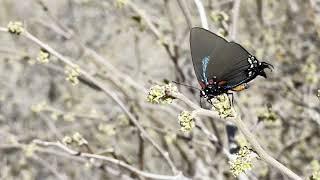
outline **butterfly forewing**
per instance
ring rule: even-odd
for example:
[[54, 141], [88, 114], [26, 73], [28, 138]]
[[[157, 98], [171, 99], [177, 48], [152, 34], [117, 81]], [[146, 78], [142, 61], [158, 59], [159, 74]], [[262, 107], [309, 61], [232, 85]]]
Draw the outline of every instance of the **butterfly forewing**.
[[[208, 71], [213, 72], [215, 71], [209, 67], [209, 64], [215, 61], [216, 60], [209, 55], [213, 54], [213, 52], [218, 51], [219, 51], [225, 47], [228, 43], [227, 41], [211, 32], [201, 28], [192, 28], [190, 36], [190, 43], [192, 58], [193, 63], [195, 71], [198, 81], [203, 81], [203, 83], [205, 78], [206, 78], [210, 79]], [[203, 62], [207, 59], [207, 64]]]

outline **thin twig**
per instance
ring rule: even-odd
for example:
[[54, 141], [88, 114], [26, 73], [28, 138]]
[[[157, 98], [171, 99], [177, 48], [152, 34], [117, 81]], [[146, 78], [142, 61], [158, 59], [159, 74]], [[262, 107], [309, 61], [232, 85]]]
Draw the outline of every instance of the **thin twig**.
[[252, 146], [257, 153], [258, 153], [259, 157], [271, 165], [276, 168], [281, 172], [285, 174], [289, 177], [295, 180], [302, 180], [302, 178], [300, 177], [288, 168], [275, 159], [266, 152], [260, 145], [256, 139], [257, 139], [249, 130], [243, 122], [239, 117], [235, 117], [237, 118], [233, 118], [232, 120], [244, 135], [248, 141]]
[[[272, 166], [276, 168], [281, 172], [285, 174], [289, 177], [295, 180], [302, 180], [302, 178], [300, 177], [288, 168], [279, 162], [267, 153], [260, 145], [256, 139], [257, 139], [250, 131], [239, 117], [234, 117], [236, 118], [232, 118], [228, 119], [236, 125], [244, 135], [255, 151], [257, 152], [261, 159], [268, 163]], [[181, 100], [191, 107], [195, 109], [196, 113], [192, 113], [195, 115], [199, 115], [199, 114], [207, 116], [216, 118], [218, 116], [215, 112], [203, 109], [194, 104], [193, 102], [186, 97], [180, 93], [173, 93], [169, 95], [177, 98]]]
[[[101, 89], [107, 96], [111, 97], [111, 99], [119, 105], [119, 106], [129, 118], [134, 125], [138, 128], [141, 133], [141, 135], [149, 141], [158, 151], [165, 159], [174, 174], [178, 174], [179, 173], [173, 162], [169, 156], [168, 152], [165, 151], [160, 145], [156, 143], [140, 124], [136, 118], [130, 112], [125, 106], [124, 104], [115, 93], [109, 90], [103, 83], [99, 81], [87, 72], [81, 68], [80, 67], [80, 71], [81, 75], [87, 79]], [[68, 58], [59, 53], [51, 47], [48, 45], [44, 43], [34, 36], [27, 31], [25, 29], [21, 35], [25, 36], [28, 39], [32, 41], [49, 52], [51, 54], [55, 56], [64, 63], [68, 65], [68, 66], [75, 67], [76, 65]], [[0, 31], [4, 31], [7, 32], [7, 28], [0, 27]]]
[[234, 0], [234, 3], [232, 11], [232, 20], [231, 35], [231, 39], [232, 41], [236, 41], [237, 29], [237, 25], [239, 17], [239, 13], [240, 9], [241, 0]]
[[209, 29], [208, 22], [206, 16], [205, 10], [203, 5], [201, 1], [202, 0], [194, 0], [194, 1], [196, 5], [200, 16], [201, 22], [203, 28], [208, 30]]
[[179, 0], [177, 1], [180, 8], [184, 16], [186, 21], [189, 28], [189, 30], [192, 26], [192, 20], [190, 12], [188, 8], [185, 0]]
[[34, 140], [33, 143], [37, 144], [35, 145], [50, 147], [55, 147], [71, 155], [76, 156], [92, 159], [91, 158], [98, 160], [104, 161], [120, 166], [133, 172], [137, 174], [138, 175], [148, 178], [154, 179], [173, 180], [178, 180], [178, 179], [183, 177], [180, 173], [176, 176], [170, 176], [155, 174], [142, 171], [122, 161], [113, 158], [95, 154], [86, 153], [82, 153], [74, 150], [66, 146], [59, 142], [51, 142], [38, 140]]
[[[179, 67], [178, 62], [178, 58], [177, 44], [176, 46], [175, 42], [168, 42], [164, 41], [164, 36], [156, 27], [152, 22], [147, 14], [137, 6], [132, 1], [128, 1], [127, 3], [129, 7], [139, 15], [146, 23], [146, 24], [150, 29], [158, 40], [160, 40], [162, 45], [165, 49], [168, 55], [172, 61], [176, 70], [177, 70], [178, 74], [181, 78], [181, 82], [182, 81], [186, 80], [183, 72], [181, 68]], [[173, 47], [169, 46], [173, 43]]]

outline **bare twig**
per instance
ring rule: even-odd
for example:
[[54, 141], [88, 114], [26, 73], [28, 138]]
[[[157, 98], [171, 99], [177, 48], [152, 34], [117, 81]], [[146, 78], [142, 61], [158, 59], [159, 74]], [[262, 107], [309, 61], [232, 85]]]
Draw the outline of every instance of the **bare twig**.
[[192, 20], [190, 12], [188, 8], [185, 0], [179, 0], [177, 1], [180, 8], [184, 16], [186, 21], [189, 28], [189, 30], [192, 26]]
[[[164, 36], [156, 27], [152, 22], [145, 12], [136, 6], [133, 1], [128, 1], [127, 3], [130, 8], [134, 11], [145, 21], [147, 25], [153, 33], [157, 39], [161, 41], [162, 44], [173, 63], [176, 70], [177, 70], [179, 77], [181, 77], [181, 80], [184, 81], [185, 79], [184, 73], [183, 72], [181, 68], [179, 67], [178, 62], [178, 55], [177, 46], [174, 41], [172, 43], [164, 41]], [[174, 44], [173, 47], [170, 47], [170, 44]]]
[[120, 166], [141, 176], [148, 178], [154, 179], [173, 180], [177, 180], [183, 178], [182, 174], [178, 174], [177, 176], [169, 176], [156, 174], [144, 172], [122, 161], [112, 158], [95, 154], [85, 153], [83, 153], [73, 150], [59, 142], [52, 142], [37, 140], [32, 141], [37, 145], [42, 146], [51, 147], [55, 147], [71, 155], [76, 156], [92, 159], [91, 158], [98, 160], [104, 161]]
[[[136, 118], [130, 112], [125, 106], [124, 104], [115, 93], [109, 90], [103, 83], [99, 81], [87, 72], [84, 70], [80, 68], [80, 71], [81, 75], [87, 79], [101, 89], [107, 96], [111, 97], [113, 101], [117, 103], [119, 106], [129, 118], [134, 125], [138, 128], [141, 133], [141, 135], [149, 141], [158, 151], [165, 159], [174, 174], [178, 174], [179, 173], [173, 162], [169, 156], [168, 152], [167, 152], [160, 147], [160, 145], [156, 143], [140, 124]], [[41, 47], [45, 49], [51, 54], [55, 56], [64, 63], [72, 67], [73, 67], [77, 66], [68, 58], [59, 53], [48, 45], [44, 43], [34, 36], [27, 31], [26, 30], [21, 34], [24, 36], [28, 39], [32, 41]], [[7, 28], [0, 27], [0, 31], [2, 31], [7, 32]]]
[[249, 130], [243, 122], [239, 117], [235, 117], [237, 118], [234, 118], [230, 121], [234, 122], [244, 135], [248, 141], [252, 146], [257, 153], [258, 153], [259, 157], [271, 165], [276, 168], [281, 172], [285, 174], [289, 177], [295, 180], [302, 180], [302, 178], [300, 177], [288, 168], [279, 162], [267, 153], [260, 145], [256, 139], [257, 139]]
[[[302, 180], [302, 178], [300, 177], [288, 168], [279, 162], [267, 153], [260, 145], [256, 139], [257, 139], [250, 131], [239, 117], [234, 117], [236, 118], [230, 118], [229, 120], [235, 124], [240, 130], [244, 135], [255, 151], [257, 152], [261, 159], [268, 163], [272, 166], [276, 168], [281, 172], [285, 174], [289, 177], [295, 180]], [[175, 93], [177, 94], [170, 94], [170, 95], [179, 99], [183, 101], [191, 107], [195, 109], [196, 113], [193, 115], [199, 115], [199, 114], [208, 116], [216, 118], [217, 114], [215, 112], [203, 109], [194, 104], [193, 102], [180, 93]]]
[[201, 22], [203, 28], [208, 30], [209, 29], [208, 22], [206, 16], [205, 10], [203, 5], [201, 1], [202, 0], [194, 0], [194, 1], [196, 5], [200, 16]]
[[234, 0], [234, 3], [232, 11], [232, 20], [231, 35], [231, 40], [235, 41], [236, 40], [237, 30], [237, 25], [239, 17], [239, 13], [240, 9], [241, 0]]

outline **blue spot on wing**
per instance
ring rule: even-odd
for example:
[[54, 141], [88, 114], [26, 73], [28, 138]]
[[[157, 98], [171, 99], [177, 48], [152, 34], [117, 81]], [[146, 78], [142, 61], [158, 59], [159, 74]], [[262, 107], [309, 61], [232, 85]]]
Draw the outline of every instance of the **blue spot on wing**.
[[202, 71], [203, 81], [206, 83], [204, 84], [208, 84], [208, 79], [206, 75], [207, 68], [210, 58], [210, 56], [207, 56], [203, 58], [202, 61]]

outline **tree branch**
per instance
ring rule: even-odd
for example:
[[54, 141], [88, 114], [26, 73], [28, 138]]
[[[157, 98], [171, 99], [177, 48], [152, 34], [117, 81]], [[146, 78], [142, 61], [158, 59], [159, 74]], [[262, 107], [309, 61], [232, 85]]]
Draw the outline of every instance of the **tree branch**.
[[208, 22], [207, 21], [205, 10], [203, 5], [201, 1], [202, 0], [194, 0], [194, 1], [196, 5], [200, 16], [201, 22], [203, 28], [209, 30]]
[[[261, 146], [256, 139], [257, 139], [250, 131], [249, 129], [237, 115], [236, 117], [226, 119], [234, 123], [240, 130], [244, 135], [253, 148], [257, 153], [260, 157], [262, 159], [269, 164], [277, 169], [281, 172], [285, 174], [289, 177], [295, 180], [302, 180], [302, 178], [300, 177], [288, 168], [275, 159], [266, 152]], [[196, 113], [192, 113], [195, 115], [203, 115], [211, 117], [216, 118], [219, 116], [213, 111], [206, 110], [199, 107], [186, 97], [180, 93], [171, 93], [173, 94], [169, 94], [169, 95], [181, 100], [191, 107], [193, 108]]]
[[[119, 106], [129, 118], [132, 123], [138, 128], [142, 136], [147, 139], [164, 158], [170, 167], [172, 171], [174, 174], [178, 174], [179, 172], [175, 166], [169, 155], [160, 145], [156, 143], [140, 124], [138, 121], [126, 107], [124, 104], [116, 94], [108, 89], [105, 85], [87, 72], [81, 68], [79, 68], [80, 70], [81, 76], [85, 77], [87, 79], [101, 89], [107, 96], [111, 97], [111, 99], [119, 105]], [[77, 65], [72, 62], [72, 60], [66, 57], [59, 53], [51, 47], [41, 41], [26, 30], [24, 30], [22, 34], [25, 37], [35, 43], [39, 46], [43, 48], [51, 54], [55, 56], [61, 61], [65, 64], [70, 65], [68, 66], [74, 67]], [[0, 27], [0, 31], [7, 32], [8, 32], [7, 28]]]

